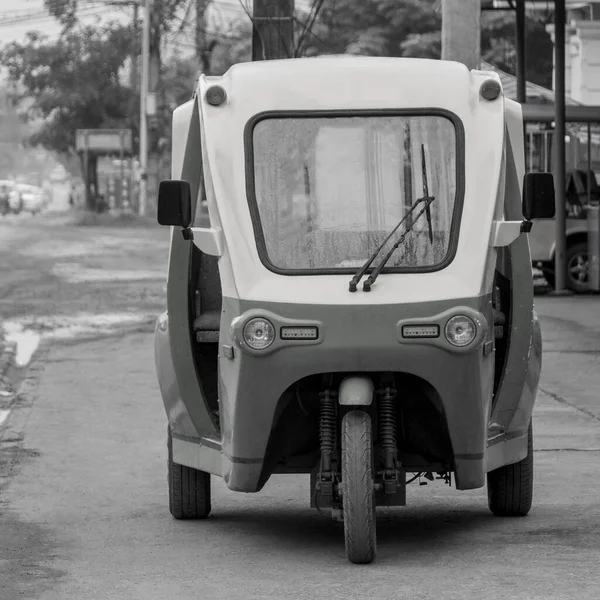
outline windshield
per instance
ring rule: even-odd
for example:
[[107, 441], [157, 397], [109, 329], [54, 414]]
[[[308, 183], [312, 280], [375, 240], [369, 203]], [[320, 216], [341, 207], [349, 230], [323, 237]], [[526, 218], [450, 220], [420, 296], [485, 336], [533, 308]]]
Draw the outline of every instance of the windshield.
[[[431, 208], [433, 243], [430, 239], [427, 220], [423, 218], [415, 223], [401, 250], [397, 251], [387, 265], [385, 271], [410, 270], [431, 270], [442, 267], [450, 258], [451, 240], [457, 234], [452, 225], [457, 206], [457, 134], [453, 121], [447, 117], [431, 114], [420, 116], [379, 114], [372, 116], [322, 116], [267, 117], [257, 122], [252, 131], [252, 163], [254, 185], [250, 187], [250, 200], [261, 257], [266, 266], [282, 272], [309, 270], [343, 272], [355, 270], [375, 251], [423, 192], [421, 145], [426, 150], [428, 187], [437, 198]], [[390, 246], [397, 240], [393, 236]]]

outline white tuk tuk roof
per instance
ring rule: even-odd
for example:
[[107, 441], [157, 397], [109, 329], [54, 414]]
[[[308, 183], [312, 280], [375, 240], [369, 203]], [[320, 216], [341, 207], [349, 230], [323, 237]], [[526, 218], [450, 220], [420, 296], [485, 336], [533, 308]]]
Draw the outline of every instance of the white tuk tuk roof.
[[[480, 96], [481, 83], [491, 79], [501, 85], [499, 76], [494, 72], [471, 71], [461, 63], [437, 60], [346, 56], [262, 61], [236, 64], [221, 77], [200, 76], [196, 91], [207, 196], [212, 226], [223, 230], [229, 259], [236, 273], [235, 292], [246, 298], [260, 297], [283, 301], [293, 293], [289, 277], [269, 271], [260, 260], [248, 202], [248, 143], [251, 138], [253, 121], [264, 112], [352, 111], [408, 111], [423, 114], [446, 113], [453, 120], [461, 146], [461, 200], [466, 199], [462, 211], [456, 258], [446, 267], [434, 273], [403, 276], [402, 290], [413, 290], [415, 296], [404, 301], [421, 301], [440, 297], [441, 289], [451, 297], [472, 297], [478, 294], [483, 276], [504, 155], [505, 107], [520, 113], [519, 105], [501, 96], [491, 103]], [[315, 276], [303, 277], [302, 286], [308, 303], [321, 298], [326, 286], [343, 294], [347, 275]], [[331, 302], [393, 302], [398, 289], [388, 281], [380, 286], [377, 294], [346, 294], [337, 300], [331, 295]], [[191, 102], [176, 111], [173, 128], [174, 139], [186, 140], [196, 102]], [[206, 91], [216, 84], [225, 90], [226, 100], [216, 107], [206, 101]], [[173, 177], [180, 177], [183, 156], [183, 143], [174, 148]], [[472, 192], [489, 189], [489, 198], [485, 200]], [[408, 279], [423, 280], [417, 287], [406, 285]]]

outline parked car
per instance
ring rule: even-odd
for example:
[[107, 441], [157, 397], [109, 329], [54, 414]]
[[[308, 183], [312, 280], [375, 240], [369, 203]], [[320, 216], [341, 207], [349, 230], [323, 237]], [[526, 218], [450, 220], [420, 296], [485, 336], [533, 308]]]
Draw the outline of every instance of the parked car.
[[[566, 254], [567, 270], [565, 283], [567, 288], [578, 294], [589, 292], [590, 286], [589, 275], [587, 206], [597, 206], [600, 202], [600, 192], [595, 173], [591, 173], [590, 182], [589, 199], [587, 187], [587, 174], [579, 170], [567, 172], [566, 191], [566, 203], [567, 207], [566, 224]], [[539, 219], [529, 235], [531, 258], [533, 267], [540, 269], [549, 285], [554, 287], [555, 283], [554, 270], [556, 239], [555, 232], [556, 224], [554, 219]]]
[[42, 189], [36, 186], [25, 184], [18, 184], [17, 188], [21, 194], [21, 196], [23, 203], [23, 210], [29, 212], [34, 215], [40, 212], [44, 209], [44, 198]]
[[5, 215], [11, 213], [18, 214], [22, 209], [22, 199], [16, 183], [11, 180], [0, 180], [0, 214]]

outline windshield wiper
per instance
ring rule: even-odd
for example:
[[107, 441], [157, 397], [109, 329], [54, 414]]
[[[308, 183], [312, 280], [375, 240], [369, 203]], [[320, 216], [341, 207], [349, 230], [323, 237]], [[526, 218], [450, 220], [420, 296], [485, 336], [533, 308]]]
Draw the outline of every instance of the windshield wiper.
[[435, 199], [435, 197], [426, 196], [419, 199], [415, 202], [415, 206], [419, 203], [424, 202], [426, 203], [425, 207], [419, 212], [412, 223], [392, 247], [363, 284], [363, 291], [367, 292], [371, 290], [371, 287], [397, 248], [404, 242], [407, 235], [412, 229], [419, 218], [422, 214], [430, 210], [430, 205]]
[[427, 216], [429, 237], [431, 243], [433, 243], [433, 233], [431, 219], [431, 214], [430, 205], [436, 199], [428, 194], [428, 188], [426, 162], [424, 144], [421, 144], [422, 175], [423, 183], [423, 197], [418, 199], [412, 207], [411, 212], [419, 203], [424, 202], [425, 206], [417, 215], [410, 225], [381, 261], [363, 284], [363, 291], [369, 292], [373, 284], [395, 251], [405, 240], [406, 236], [412, 229], [414, 225], [418, 220], [421, 215], [425, 212]]
[[357, 285], [360, 280], [384, 247], [398, 229], [414, 211], [420, 203], [427, 199], [425, 198], [419, 198], [409, 209], [408, 211], [386, 238], [365, 263], [356, 273], [351, 280], [349, 284], [349, 291], [353, 292], [357, 291]]
[[[409, 216], [411, 216], [420, 203], [426, 202], [425, 210], [427, 214], [430, 241], [433, 242], [433, 235], [431, 223], [430, 203], [436, 198], [429, 196], [428, 190], [424, 144], [421, 145], [423, 181], [423, 189], [424, 195], [415, 201], [408, 211], [386, 238], [354, 276], [349, 283], [349, 292], [356, 292], [358, 284], [375, 259], [387, 243]], [[424, 213], [423, 209], [417, 216], [410, 226], [383, 261], [374, 272], [369, 278], [370, 282], [369, 285], [363, 284], [363, 291], [370, 291], [370, 287], [374, 280], [373, 275], [377, 276], [396, 248], [403, 242], [406, 235], [411, 229], [417, 219]]]
[[[422, 175], [423, 187], [423, 195], [425, 198], [429, 197], [427, 174], [425, 152], [424, 144], [421, 144]], [[428, 224], [429, 236], [430, 242], [433, 243], [433, 233], [431, 216], [430, 203], [426, 205], [426, 216]]]

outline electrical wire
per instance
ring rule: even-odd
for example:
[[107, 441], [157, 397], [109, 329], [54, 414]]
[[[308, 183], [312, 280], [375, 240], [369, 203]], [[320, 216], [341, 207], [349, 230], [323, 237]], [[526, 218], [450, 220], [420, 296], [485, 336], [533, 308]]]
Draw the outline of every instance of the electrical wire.
[[[0, 14], [0, 27], [19, 24], [21, 23], [57, 21], [56, 17], [46, 11], [46, 12], [29, 13], [15, 17], [11, 17], [2, 19], [2, 14]], [[110, 8], [96, 2], [92, 3], [90, 1], [89, 5], [78, 10], [78, 15], [80, 14], [85, 17], [111, 13]]]

